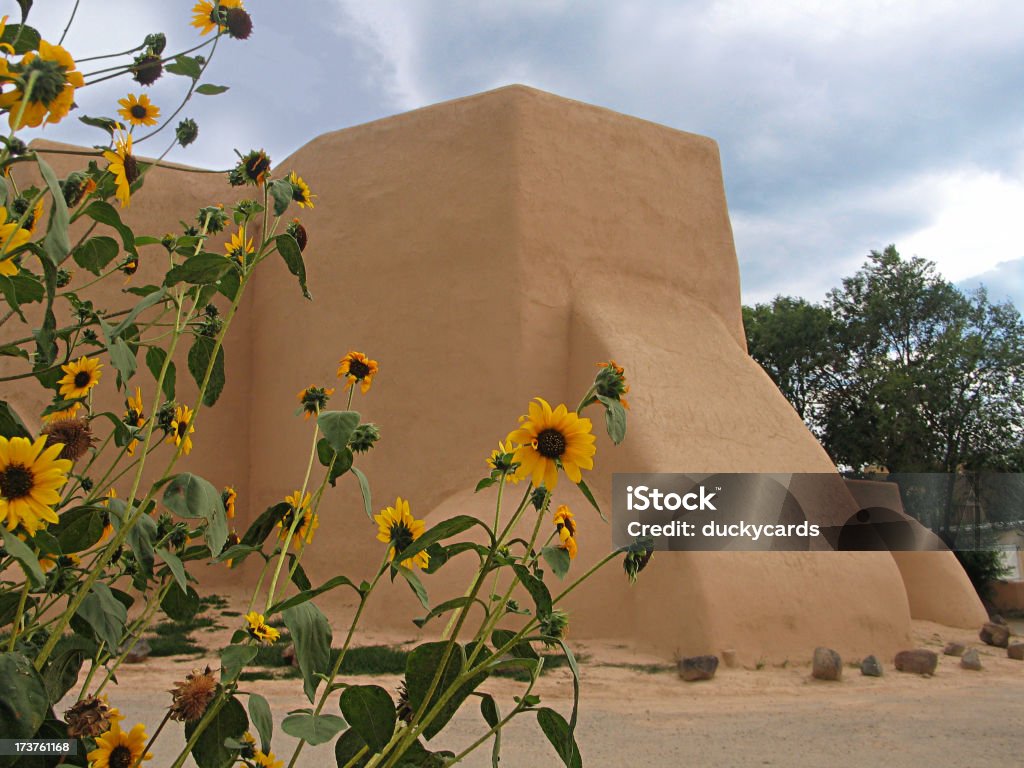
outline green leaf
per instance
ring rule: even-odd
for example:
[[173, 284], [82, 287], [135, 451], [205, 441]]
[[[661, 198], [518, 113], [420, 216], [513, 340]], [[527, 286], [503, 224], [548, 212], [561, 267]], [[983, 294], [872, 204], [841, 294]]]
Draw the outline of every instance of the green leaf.
[[277, 179], [270, 183], [269, 187], [269, 191], [274, 201], [274, 216], [283, 216], [292, 201], [293, 193], [291, 182], [286, 179]]
[[538, 724], [558, 754], [563, 764], [569, 768], [582, 768], [582, 759], [573, 734], [563, 716], [554, 710], [545, 707], [537, 710]]
[[206, 480], [190, 473], [183, 473], [174, 477], [165, 488], [162, 502], [173, 512], [184, 518], [204, 518], [207, 522], [206, 537], [211, 553], [219, 554], [223, 548], [228, 536], [227, 518], [220, 493]]
[[553, 572], [560, 579], [564, 579], [570, 567], [571, 560], [567, 550], [560, 547], [546, 546], [541, 549], [542, 556]]
[[[480, 705], [481, 713], [487, 724], [492, 728], [496, 728], [501, 718], [497, 705], [493, 697], [489, 694], [483, 694]], [[494, 732], [494, 744], [492, 750], [492, 768], [499, 768], [500, 759], [501, 737], [500, 729]]]
[[392, 737], [397, 721], [397, 716], [394, 703], [388, 692], [379, 686], [371, 685], [361, 685], [347, 687], [341, 694], [339, 702], [340, 709], [345, 719], [370, 748], [371, 753], [382, 751]]
[[601, 395], [596, 395], [597, 399], [605, 406], [605, 413], [606, 429], [609, 436], [616, 445], [621, 443], [625, 437], [626, 431], [626, 412], [621, 402], [617, 399], [608, 397]]
[[174, 267], [167, 272], [164, 281], [164, 286], [173, 286], [182, 282], [197, 285], [204, 285], [216, 283], [232, 266], [228, 258], [219, 254], [207, 252], [201, 252], [189, 258], [181, 264]]
[[21, 419], [11, 405], [6, 400], [0, 400], [0, 436], [7, 438], [18, 437], [31, 438], [31, 434]]
[[271, 606], [267, 613], [268, 616], [287, 609], [301, 604], [323, 593], [342, 585], [352, 587], [358, 594], [363, 595], [358, 586], [344, 576], [340, 575], [330, 579], [320, 586], [315, 589], [308, 589], [303, 591], [298, 594], [283, 600]]
[[296, 738], [303, 739], [313, 746], [325, 743], [334, 738], [346, 725], [345, 721], [339, 716], [327, 714], [315, 715], [311, 712], [304, 712], [289, 715], [282, 721], [282, 731]]
[[[248, 729], [249, 722], [244, 707], [236, 698], [231, 697], [209, 723], [205, 730], [201, 733], [192, 750], [192, 756], [199, 768], [229, 768], [235, 764], [238, 754], [224, 745], [225, 739], [240, 739]], [[185, 730], [186, 739], [191, 738], [201, 720], [186, 723]]]
[[295, 654], [303, 680], [303, 688], [310, 703], [314, 701], [316, 689], [320, 681], [319, 674], [325, 674], [329, 671], [331, 663], [331, 645], [332, 633], [330, 625], [323, 613], [312, 602], [305, 602], [282, 611], [282, 617], [293, 639]]
[[156, 553], [167, 565], [179, 587], [182, 591], [186, 591], [188, 588], [186, 573], [182, 561], [173, 553], [162, 547], [157, 547]]
[[3, 528], [0, 532], [3, 538], [3, 544], [8, 553], [19, 563], [33, 587], [41, 586], [45, 580], [45, 576], [40, 566], [36, 555], [28, 545], [20, 540], [15, 534]]
[[524, 566], [520, 564], [513, 564], [513, 569], [521, 582], [533, 598], [536, 608], [536, 616], [540, 621], [551, 615], [552, 607], [551, 596], [544, 582], [535, 576]]
[[426, 549], [435, 543], [465, 531], [474, 526], [484, 528], [493, 544], [493, 536], [489, 527], [479, 519], [468, 515], [459, 515], [452, 518], [442, 521], [424, 533], [401, 552], [396, 554], [396, 560], [405, 560]]
[[[11, 45], [16, 55], [23, 55], [28, 52], [38, 50], [41, 38], [39, 32], [34, 28], [24, 24], [11, 24], [6, 27], [3, 34], [0, 38], [0, 42]], [[26, 0], [17, 0], [22, 8], [22, 21], [27, 17], [26, 4], [29, 8], [32, 4]]]
[[126, 386], [128, 382], [134, 374], [137, 368], [137, 362], [134, 352], [122, 338], [117, 338], [107, 348], [110, 358], [111, 363], [118, 373], [119, 381], [121, 384]]
[[72, 254], [75, 263], [81, 267], [96, 275], [100, 275], [103, 269], [116, 257], [120, 250], [118, 243], [112, 238], [105, 236], [97, 236], [87, 240], [75, 249]]
[[22, 304], [34, 303], [42, 301], [46, 294], [44, 285], [35, 277], [27, 273], [21, 273], [9, 277], [0, 275], [0, 290], [3, 294], [5, 299], [14, 311], [18, 313], [23, 322], [27, 322], [25, 317], [20, 308]]
[[95, 654], [97, 647], [95, 642], [79, 635], [66, 635], [59, 640], [42, 672], [42, 676], [48, 699], [52, 705], [56, 705], [77, 683], [80, 670], [85, 661]]
[[202, 75], [202, 66], [196, 57], [188, 56], [184, 54], [177, 55], [173, 62], [168, 64], [164, 67], [165, 71], [172, 74], [189, 77], [195, 81]]
[[497, 652], [502, 652], [507, 653], [517, 659], [525, 659], [535, 661], [539, 659], [539, 656], [528, 640], [522, 638], [504, 651], [508, 645], [515, 637], [517, 633], [506, 629], [496, 629], [492, 632], [491, 641]]
[[[157, 527], [156, 522], [147, 515], [142, 515], [129, 531], [127, 538], [128, 545], [134, 553], [142, 571], [147, 576], [152, 576], [154, 561], [154, 544], [156, 539]], [[117, 509], [118, 501], [114, 500], [110, 502], [110, 509]]]
[[7, 652], [0, 655], [0, 689], [5, 693], [0, 698], [0, 733], [5, 738], [29, 738], [35, 735], [45, 719], [49, 704], [43, 680], [28, 659], [19, 653]]
[[467, 595], [450, 599], [436, 606], [430, 610], [428, 614], [421, 618], [413, 619], [413, 623], [418, 627], [421, 628], [433, 618], [446, 612], [466, 605], [474, 601]]
[[70, 250], [70, 244], [68, 235], [69, 219], [69, 214], [58, 179], [51, 167], [37, 154], [36, 159], [40, 172], [51, 194], [51, 210], [46, 234], [43, 240], [44, 251], [53, 265], [58, 265], [68, 258]]
[[393, 564], [392, 566], [406, 581], [424, 608], [429, 610], [430, 608], [428, 595], [422, 583], [417, 575], [410, 569], [400, 564]]
[[340, 453], [347, 449], [349, 441], [360, 420], [360, 413], [353, 411], [324, 411], [319, 414], [317, 420], [319, 428], [335, 451]]
[[123, 223], [116, 209], [104, 201], [97, 200], [91, 203], [85, 208], [84, 213], [95, 221], [105, 224], [115, 229], [121, 237], [124, 249], [137, 256], [133, 231]]
[[152, 292], [150, 292], [129, 311], [127, 315], [122, 318], [118, 324], [109, 331], [108, 339], [122, 336], [133, 324], [135, 320], [142, 312], [165, 299], [167, 295], [167, 288], [162, 288]]
[[[454, 683], [465, 667], [465, 651], [459, 644], [455, 642], [441, 674], [440, 680], [428, 702], [426, 697], [436, 672], [441, 668], [441, 662], [448, 644], [447, 640], [425, 643], [412, 650], [407, 658], [406, 677], [410, 706], [414, 712], [429, 711], [440, 698]], [[424, 728], [423, 735], [428, 740], [441, 731], [471, 692], [485, 680], [488, 673], [480, 673], [472, 677], [456, 690], [439, 711], [436, 717]]]
[[279, 502], [265, 510], [250, 526], [242, 538], [240, 543], [248, 546], [261, 547], [269, 535], [277, 527], [277, 523], [283, 519], [292, 506], [286, 502]]
[[291, 274], [297, 277], [304, 297], [311, 300], [306, 281], [306, 273], [301, 250], [295, 238], [288, 234], [277, 235], [275, 240], [276, 246]]
[[364, 768], [371, 756], [368, 750], [356, 763], [352, 762], [360, 751], [367, 747], [364, 741], [355, 730], [349, 729], [342, 734], [335, 745], [335, 756], [337, 768]]
[[73, 508], [61, 514], [58, 523], [48, 529], [51, 534], [56, 537], [62, 554], [70, 554], [80, 552], [90, 548], [98, 542], [102, 536], [104, 526], [102, 509], [94, 506], [82, 506]]
[[101, 582], [97, 582], [78, 608], [76, 615], [85, 621], [92, 629], [97, 638], [104, 641], [109, 649], [115, 649], [119, 647], [121, 637], [124, 631], [127, 620], [127, 611], [124, 605], [116, 599], [108, 586]]
[[603, 521], [607, 522], [607, 519], [601, 510], [592, 493], [586, 483], [582, 479], [577, 485], [585, 497], [596, 510]]
[[112, 137], [119, 124], [119, 123], [111, 118], [103, 117], [93, 117], [84, 115], [77, 118], [83, 123], [90, 126], [99, 128], [108, 132]]
[[273, 719], [270, 707], [266, 699], [258, 694], [250, 693], [248, 700], [248, 709], [250, 718], [260, 736], [262, 753], [269, 754], [273, 735]]
[[[201, 387], [211, 360], [216, 340], [203, 336], [197, 336], [189, 351], [188, 356], [188, 367], [197, 385]], [[223, 346], [217, 348], [217, 355], [203, 399], [204, 406], [213, 406], [219, 398], [225, 383], [225, 356]]]
[[341, 476], [351, 469], [354, 457], [352, 451], [348, 448], [344, 449], [340, 454], [336, 452], [326, 438], [321, 438], [317, 444], [317, 456], [321, 465], [330, 468], [328, 479], [332, 487], [335, 487], [337, 478]]
[[199, 595], [190, 585], [183, 590], [176, 584], [172, 584], [168, 589], [161, 603], [161, 607], [166, 615], [173, 620], [179, 622], [188, 622], [192, 620], [201, 607]]
[[230, 89], [228, 86], [224, 86], [208, 84], [202, 84], [196, 88], [195, 92], [202, 95], [217, 95], [225, 92]]
[[351, 470], [353, 474], [357, 479], [359, 483], [365, 513], [372, 523], [373, 521], [371, 496], [371, 492], [369, 482], [365, 474], [356, 467], [352, 466]]
[[[148, 368], [152, 374], [155, 381], [158, 381], [166, 358], [166, 351], [159, 347], [151, 347], [147, 349], [145, 360]], [[173, 360], [168, 366], [164, 379], [162, 388], [164, 395], [167, 400], [173, 400], [175, 396], [176, 370]]]
[[221, 655], [222, 679], [233, 680], [237, 678], [243, 668], [255, 658], [258, 652], [257, 647], [252, 645], [236, 645], [228, 646], [222, 650]]
[[477, 484], [475, 488], [475, 493], [494, 485], [499, 481], [493, 478], [488, 477], [480, 480]]

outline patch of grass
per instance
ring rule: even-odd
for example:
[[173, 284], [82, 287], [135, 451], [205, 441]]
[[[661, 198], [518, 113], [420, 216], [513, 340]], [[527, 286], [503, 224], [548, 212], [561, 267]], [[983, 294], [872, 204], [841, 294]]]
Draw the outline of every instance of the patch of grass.
[[204, 654], [206, 649], [196, 643], [192, 635], [179, 633], [177, 634], [165, 634], [147, 638], [151, 648], [150, 657], [162, 657], [176, 655]]
[[[509, 678], [524, 682], [529, 681], [530, 677], [529, 672], [522, 668], [514, 667], [492, 670], [491, 675], [498, 677]], [[540, 654], [544, 660], [544, 665], [541, 671], [541, 675], [553, 669], [561, 668], [569, 666], [567, 658], [562, 654]], [[576, 657], [579, 664], [589, 660], [589, 656], [581, 655]]]
[[274, 680], [296, 678], [300, 676], [299, 670], [294, 668], [287, 668], [289, 669], [273, 670], [269, 669], [265, 670], [258, 670], [242, 672], [238, 678], [242, 681]]
[[258, 645], [256, 655], [251, 663], [254, 666], [258, 666], [272, 668], [291, 667], [290, 662], [284, 659], [283, 654], [285, 648], [292, 642], [289, 633], [281, 633], [279, 640], [275, 643], [271, 645]]
[[[405, 674], [406, 664], [409, 652], [391, 646], [377, 645], [379, 646], [349, 647], [340, 669], [340, 674], [357, 675], [374, 675]], [[332, 649], [332, 665], [340, 652], [340, 649]]]

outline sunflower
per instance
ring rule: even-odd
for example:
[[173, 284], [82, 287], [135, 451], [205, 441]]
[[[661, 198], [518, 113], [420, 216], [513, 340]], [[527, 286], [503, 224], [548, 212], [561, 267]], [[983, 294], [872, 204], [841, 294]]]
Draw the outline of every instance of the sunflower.
[[560, 539], [560, 548], [565, 549], [568, 553], [571, 560], [576, 557], [578, 550], [576, 539], [576, 524], [573, 514], [566, 505], [560, 505], [554, 515], [553, 521]]
[[[84, 86], [83, 74], [78, 72], [73, 59], [63, 47], [40, 40], [38, 52], [32, 51], [26, 53], [19, 63], [10, 65], [4, 60], [1, 73], [14, 84], [13, 90], [0, 94], [0, 109], [9, 110], [9, 125], [13, 131], [25, 127], [37, 127], [44, 123], [57, 123], [67, 115], [73, 104], [75, 89]], [[24, 89], [29, 82], [33, 82], [31, 91], [26, 95]]]
[[248, 625], [246, 629], [249, 636], [262, 642], [268, 644], [272, 644], [278, 640], [280, 636], [279, 632], [275, 629], [266, 624], [264, 615], [251, 611], [245, 615], [245, 619]]
[[88, 753], [87, 758], [92, 768], [129, 768], [139, 762], [152, 759], [152, 754], [144, 752], [147, 741], [144, 724], [138, 723], [128, 732], [121, 731], [119, 722], [115, 721], [109, 731], [95, 739], [97, 748]]
[[88, 695], [76, 702], [72, 707], [65, 711], [64, 718], [67, 725], [67, 735], [72, 738], [88, 737], [93, 738], [100, 735], [110, 729], [111, 725], [124, 718], [115, 707], [111, 707], [105, 695], [96, 696]]
[[371, 386], [374, 375], [378, 372], [379, 368], [377, 361], [370, 359], [362, 353], [355, 351], [351, 351], [339, 361], [340, 365], [337, 372], [337, 377], [346, 379], [346, 390], [356, 383], [360, 384], [361, 391], [365, 394]]
[[83, 356], [79, 360], [60, 366], [66, 375], [57, 382], [60, 386], [59, 394], [66, 399], [72, 400], [86, 397], [92, 388], [97, 384], [101, 377], [101, 364], [98, 358], [90, 358]]
[[[422, 535], [425, 529], [425, 522], [413, 519], [408, 502], [399, 496], [394, 507], [389, 506], [373, 517], [379, 526], [377, 539], [382, 542], [391, 544], [388, 558], [392, 561]], [[412, 557], [401, 561], [402, 566], [412, 568], [414, 564], [424, 570], [429, 564], [429, 557], [426, 551], [421, 551]]]
[[[130, 396], [125, 400], [126, 410], [124, 418], [124, 423], [129, 426], [137, 429], [143, 426], [145, 422], [140, 388], [136, 387], [134, 397]], [[133, 438], [127, 446], [127, 451], [128, 455], [133, 455], [139, 441]]]
[[40, 566], [44, 572], [48, 572], [58, 565], [62, 568], [71, 568], [80, 564], [80, 559], [76, 554], [68, 555], [44, 554], [39, 557], [39, 562]]
[[599, 370], [594, 383], [595, 392], [600, 395], [614, 399], [619, 400], [625, 409], [629, 409], [629, 405], [624, 395], [630, 391], [624, 375], [624, 369], [613, 360], [609, 360], [605, 362], [600, 362], [596, 364]]
[[310, 189], [306, 182], [293, 171], [289, 175], [288, 180], [292, 188], [292, 200], [298, 203], [301, 208], [314, 208], [313, 198], [317, 195], [311, 194]]
[[228, 519], [234, 519], [236, 510], [235, 507], [237, 499], [237, 492], [232, 486], [228, 486], [223, 489], [222, 496], [222, 501], [225, 507], [226, 515]]
[[297, 515], [301, 515], [301, 521], [298, 525], [293, 536], [293, 543], [296, 548], [300, 547], [302, 542], [310, 545], [315, 531], [318, 527], [318, 516], [310, 511], [311, 494], [307, 492], [299, 503], [301, 492], [297, 490], [291, 495], [287, 496], [285, 500], [290, 506], [289, 510], [277, 524], [282, 529], [279, 536], [281, 540], [285, 539]]
[[256, 750], [253, 760], [254, 764], [262, 768], [283, 768], [284, 762], [276, 758], [273, 752], [266, 754], [259, 750]]
[[199, 29], [202, 37], [216, 29], [226, 30], [226, 19], [219, 13], [220, 9], [243, 8], [242, 0], [222, 0], [218, 3], [201, 0], [191, 9], [194, 15], [190, 25]]
[[58, 444], [62, 445], [59, 458], [68, 460], [74, 463], [93, 447], [95, 439], [92, 433], [88, 419], [71, 418], [51, 421], [44, 426], [40, 433], [46, 437], [46, 446]]
[[134, 94], [130, 94], [126, 97], [118, 100], [118, 104], [122, 106], [117, 113], [133, 126], [143, 125], [148, 126], [156, 125], [160, 114], [160, 109], [151, 103], [148, 95], [143, 94], [137, 98]]
[[335, 390], [332, 388], [323, 388], [311, 386], [304, 389], [298, 393], [298, 399], [301, 405], [300, 411], [304, 412], [304, 417], [307, 421], [311, 415], [315, 416], [326, 407], [328, 399], [333, 395]]
[[225, 243], [225, 248], [227, 256], [235, 260], [240, 264], [244, 265], [248, 256], [255, 252], [252, 238], [245, 239], [245, 227], [240, 227], [231, 237], [230, 243]]
[[130, 133], [115, 138], [115, 150], [107, 150], [103, 152], [103, 156], [108, 162], [107, 170], [114, 175], [116, 184], [116, 196], [122, 208], [130, 206], [131, 186], [138, 178], [140, 174], [137, 161], [132, 153], [132, 137]]
[[74, 402], [67, 408], [49, 413], [42, 416], [42, 422], [47, 423], [74, 418], [82, 406], [80, 402]]
[[247, 184], [261, 186], [266, 180], [271, 168], [271, 160], [264, 150], [252, 150], [240, 158], [239, 162], [228, 173], [229, 183], [233, 186], [241, 186]]
[[595, 440], [590, 419], [581, 418], [562, 403], [553, 410], [546, 401], [539, 397], [529, 404], [529, 414], [520, 418], [520, 427], [509, 434], [507, 439], [518, 446], [512, 460], [520, 464], [517, 474], [520, 478], [529, 476], [535, 487], [544, 484], [550, 491], [556, 487], [558, 478], [557, 470], [559, 465], [574, 484], [582, 481], [581, 469], [593, 469], [593, 457], [596, 452]]
[[8, 222], [8, 212], [6, 207], [0, 206], [0, 275], [11, 276], [17, 274], [18, 268], [12, 258], [15, 251], [28, 242], [31, 232], [19, 226], [17, 218]]
[[194, 425], [189, 424], [193, 416], [192, 410], [186, 405], [180, 405], [175, 409], [175, 413], [170, 425], [171, 429], [167, 441], [180, 447], [182, 454], [188, 455], [192, 448], [192, 441], [189, 435], [195, 432]]
[[514, 452], [514, 448], [510, 442], [502, 443], [500, 440], [497, 448], [486, 461], [487, 465], [492, 468], [492, 474], [500, 474], [504, 473], [505, 481], [515, 484], [519, 482], [522, 478], [518, 477], [515, 471], [518, 467], [512, 460]]

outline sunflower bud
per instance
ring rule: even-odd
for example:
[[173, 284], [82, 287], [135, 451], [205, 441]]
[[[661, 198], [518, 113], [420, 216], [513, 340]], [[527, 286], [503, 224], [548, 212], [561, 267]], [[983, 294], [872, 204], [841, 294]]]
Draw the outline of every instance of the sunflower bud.
[[146, 36], [143, 44], [148, 50], [150, 52], [158, 56], [162, 54], [166, 45], [166, 38], [165, 34], [157, 32], [159, 33], [152, 33]]
[[542, 511], [548, 497], [549, 493], [545, 486], [541, 485], [531, 492], [530, 502], [537, 511]]
[[27, 153], [28, 147], [24, 141], [15, 137], [2, 139], [6, 144], [8, 153], [13, 157], [21, 156]]
[[616, 364], [614, 360], [610, 360], [604, 363], [597, 364], [600, 369], [594, 381], [594, 391], [600, 396], [620, 401], [625, 409], [629, 407], [624, 395], [630, 391], [624, 375], [624, 369]]
[[89, 477], [82, 477], [80, 480], [80, 484], [83, 490], [87, 493], [93, 489], [94, 485], [94, 481]]
[[208, 206], [201, 208], [197, 216], [197, 221], [201, 226], [205, 224], [207, 233], [212, 235], [220, 233], [224, 228], [228, 220], [228, 216], [223, 207], [218, 205], [216, 206]]
[[159, 56], [149, 52], [144, 52], [134, 58], [133, 63], [130, 69], [134, 80], [141, 85], [147, 87], [153, 84], [162, 76], [163, 70], [162, 60]]
[[56, 275], [56, 288], [63, 288], [70, 284], [72, 278], [72, 274], [70, 271], [63, 268], [59, 268]]
[[545, 645], [550, 646], [554, 646], [558, 644], [555, 640], [562, 639], [566, 636], [569, 622], [567, 613], [560, 609], [554, 609], [548, 616], [541, 620], [540, 625], [540, 630], [541, 634], [552, 639], [548, 640], [544, 640]]
[[166, 401], [160, 407], [156, 414], [156, 425], [166, 433], [171, 432], [171, 425], [175, 418], [176, 403], [173, 401]]
[[372, 423], [360, 424], [353, 432], [349, 442], [349, 446], [353, 452], [364, 453], [369, 451], [380, 438], [380, 433], [378, 427]]
[[298, 218], [289, 223], [286, 228], [286, 233], [292, 236], [297, 242], [301, 253], [305, 250], [308, 240], [307, 231]]
[[648, 564], [653, 554], [653, 543], [649, 539], [637, 541], [628, 549], [623, 562], [623, 568], [631, 584], [635, 584], [638, 575]]
[[76, 171], [71, 173], [61, 184], [64, 199], [68, 209], [76, 206], [88, 192], [95, 188], [95, 184], [88, 175], [80, 171]]
[[198, 136], [198, 127], [195, 121], [190, 118], [184, 118], [178, 125], [176, 129], [176, 138], [181, 147], [185, 147], [194, 142]]

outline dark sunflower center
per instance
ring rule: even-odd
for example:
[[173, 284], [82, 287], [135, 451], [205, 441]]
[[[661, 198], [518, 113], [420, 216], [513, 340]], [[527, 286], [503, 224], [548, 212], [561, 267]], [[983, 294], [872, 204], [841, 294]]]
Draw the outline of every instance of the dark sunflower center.
[[400, 553], [406, 549], [414, 540], [411, 530], [403, 523], [399, 523], [392, 526], [391, 531], [391, 540], [395, 547], [396, 551]]
[[257, 180], [269, 170], [269, 160], [265, 155], [257, 154], [249, 159], [246, 165], [247, 172], [250, 178]]
[[123, 164], [125, 173], [125, 177], [129, 184], [133, 184], [139, 177], [139, 170], [137, 162], [133, 156], [128, 153], [124, 158]]
[[188, 426], [187, 421], [178, 421], [177, 430], [177, 434], [179, 438], [184, 437], [187, 431]]
[[130, 748], [123, 745], [118, 745], [112, 750], [108, 759], [109, 768], [130, 768], [133, 762], [133, 756]]
[[130, 113], [134, 118], [138, 119], [142, 119], [146, 117], [148, 113], [147, 109], [143, 105], [139, 104], [134, 104], [130, 109]]
[[557, 430], [549, 428], [542, 431], [537, 438], [537, 449], [540, 454], [546, 458], [553, 459], [560, 457], [566, 451], [566, 441], [564, 436]]
[[349, 370], [350, 375], [358, 379], [364, 379], [370, 372], [370, 368], [366, 363], [356, 360], [350, 361]]
[[10, 464], [0, 475], [0, 495], [9, 500], [19, 499], [28, 496], [34, 485], [34, 476], [30, 469], [20, 464]]
[[85, 387], [91, 382], [91, 374], [85, 371], [79, 371], [74, 378], [74, 383], [75, 387], [80, 389]]

